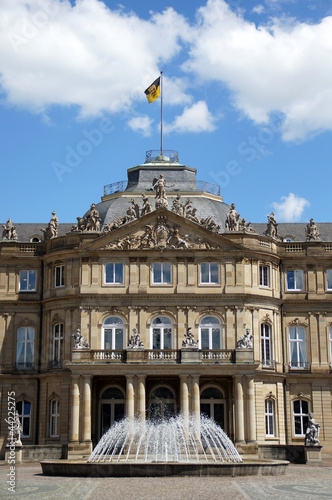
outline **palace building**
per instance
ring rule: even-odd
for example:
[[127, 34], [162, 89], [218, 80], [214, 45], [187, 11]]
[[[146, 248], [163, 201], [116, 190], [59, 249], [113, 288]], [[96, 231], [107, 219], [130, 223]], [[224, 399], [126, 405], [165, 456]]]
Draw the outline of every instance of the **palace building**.
[[[331, 367], [332, 323], [332, 223], [277, 223], [272, 213], [266, 223], [251, 223], [240, 217], [234, 204], [225, 204], [217, 186], [196, 180], [196, 170], [180, 163], [176, 152], [148, 152], [145, 163], [128, 169], [128, 181], [106, 186], [100, 203], [95, 203], [72, 224], [60, 223], [54, 211], [48, 224], [4, 222], [0, 253], [0, 283], [1, 415], [6, 416], [9, 394], [15, 394], [16, 406], [22, 425], [23, 456], [25, 460], [41, 460], [45, 458], [76, 458], [86, 456], [113, 422], [122, 418], [167, 418], [180, 412], [185, 416], [205, 413], [222, 426], [242, 454], [285, 457], [286, 450], [303, 450], [309, 414], [313, 413], [320, 426], [319, 439], [325, 453], [332, 453]], [[5, 455], [8, 426], [2, 417], [1, 422], [1, 458]]]

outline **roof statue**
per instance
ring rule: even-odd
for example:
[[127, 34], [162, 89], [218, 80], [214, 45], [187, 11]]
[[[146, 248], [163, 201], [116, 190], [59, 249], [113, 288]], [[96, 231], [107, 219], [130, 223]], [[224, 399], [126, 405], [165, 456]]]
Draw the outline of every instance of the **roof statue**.
[[3, 228], [4, 228], [2, 236], [2, 241], [17, 241], [18, 238], [17, 237], [16, 228], [10, 218], [9, 218], [6, 224], [3, 224]]
[[155, 207], [156, 209], [161, 208], [168, 208], [168, 202], [165, 189], [167, 185], [163, 175], [161, 173], [159, 179], [155, 178], [154, 179], [152, 184], [153, 188], [156, 192], [156, 197], [155, 195], [156, 200]]
[[142, 194], [143, 204], [141, 211], [141, 216], [147, 215], [147, 214], [152, 212], [152, 205], [149, 201], [148, 197], [144, 194]]
[[320, 241], [320, 234], [319, 229], [313, 218], [311, 218], [309, 223], [306, 226], [305, 232], [306, 240], [307, 241]]
[[227, 214], [225, 224], [225, 231], [228, 232], [234, 232], [239, 231], [239, 222], [240, 216], [236, 210], [235, 209], [235, 205], [233, 202], [230, 209]]
[[58, 227], [59, 225], [58, 218], [55, 211], [52, 211], [52, 216], [48, 225], [45, 229], [41, 229], [41, 230], [44, 234], [44, 240], [48, 240], [57, 237], [58, 233]]
[[99, 212], [96, 208], [96, 205], [93, 203], [91, 206], [91, 210], [89, 215], [87, 217], [86, 227], [86, 231], [92, 231], [99, 232], [100, 230], [100, 223], [101, 219], [99, 217]]
[[271, 237], [275, 239], [279, 239], [278, 234], [278, 225], [275, 218], [274, 219], [274, 214], [272, 211], [268, 217], [267, 216], [268, 219], [267, 228], [264, 234]]

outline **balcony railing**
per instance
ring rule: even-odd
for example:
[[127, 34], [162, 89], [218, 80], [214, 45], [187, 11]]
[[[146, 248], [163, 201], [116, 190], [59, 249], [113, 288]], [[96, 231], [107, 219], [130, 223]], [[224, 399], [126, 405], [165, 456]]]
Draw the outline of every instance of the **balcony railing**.
[[179, 362], [180, 360], [180, 351], [178, 350], [160, 350], [154, 349], [156, 350], [148, 350], [146, 351], [148, 360], [169, 361]]
[[34, 364], [30, 362], [20, 362], [16, 363], [16, 369], [19, 370], [32, 370], [34, 368]]
[[292, 369], [301, 370], [309, 370], [310, 366], [311, 365], [307, 362], [300, 361], [298, 362], [293, 361], [289, 363], [289, 367]]
[[275, 361], [273, 360], [269, 360], [266, 359], [262, 360], [262, 367], [265, 368], [275, 368]]
[[61, 368], [62, 366], [62, 360], [53, 360], [49, 361], [49, 368]]
[[202, 350], [202, 360], [204, 363], [207, 362], [213, 363], [218, 362], [234, 362], [234, 351], [232, 350], [220, 350], [214, 349], [212, 350]]

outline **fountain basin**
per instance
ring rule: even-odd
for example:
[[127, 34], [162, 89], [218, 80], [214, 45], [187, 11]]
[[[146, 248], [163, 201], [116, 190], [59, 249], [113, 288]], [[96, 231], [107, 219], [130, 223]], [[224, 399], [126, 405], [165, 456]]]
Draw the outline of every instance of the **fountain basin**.
[[58, 461], [45, 461], [41, 462], [43, 474], [51, 476], [88, 477], [172, 477], [176, 476], [180, 477], [189, 476], [230, 476], [267, 475], [276, 476], [286, 474], [287, 467], [289, 463], [288, 461], [274, 460], [245, 460], [236, 463], [218, 462], [194, 462], [190, 463], [186, 462], [181, 463], [177, 462], [158, 463], [134, 462], [117, 462], [89, 463], [80, 461], [66, 460]]

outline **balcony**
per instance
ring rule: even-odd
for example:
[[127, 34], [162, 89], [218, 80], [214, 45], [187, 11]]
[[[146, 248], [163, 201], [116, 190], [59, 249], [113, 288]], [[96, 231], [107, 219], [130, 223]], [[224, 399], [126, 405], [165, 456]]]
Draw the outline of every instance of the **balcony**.
[[275, 361], [273, 360], [269, 360], [265, 359], [263, 360], [262, 361], [262, 368], [267, 369], [274, 369], [275, 367]]
[[184, 349], [177, 350], [175, 349], [167, 349], [163, 350], [157, 349], [139, 349], [109, 350], [75, 349], [72, 353], [72, 363], [85, 363], [90, 362], [94, 364], [140, 363], [151, 364], [201, 363], [205, 364], [226, 363], [236, 363], [235, 350], [220, 350], [216, 349], [210, 350]]
[[292, 370], [310, 370], [310, 364], [307, 362], [302, 361], [294, 362], [296, 361], [291, 361], [289, 364], [289, 368]]

